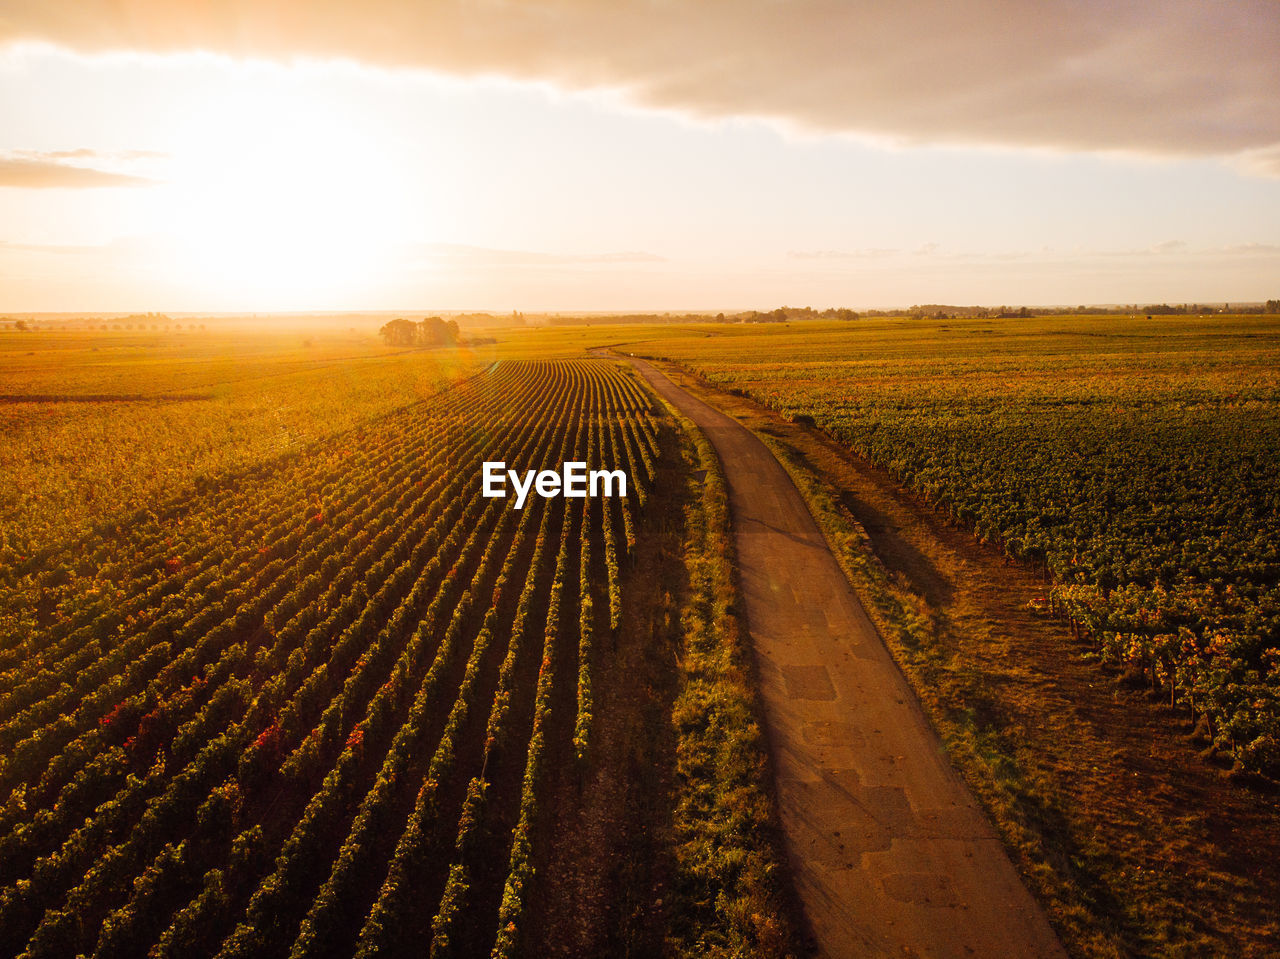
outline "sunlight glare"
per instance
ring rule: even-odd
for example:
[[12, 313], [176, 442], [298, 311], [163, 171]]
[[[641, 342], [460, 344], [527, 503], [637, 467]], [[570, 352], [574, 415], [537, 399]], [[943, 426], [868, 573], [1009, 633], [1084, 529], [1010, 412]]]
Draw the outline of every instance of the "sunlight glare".
[[359, 298], [370, 290], [393, 245], [404, 237], [406, 216], [401, 181], [389, 144], [380, 143], [360, 119], [321, 95], [310, 96], [296, 78], [279, 78], [279, 71], [258, 71], [229, 93], [225, 91], [193, 113], [174, 150], [173, 203], [168, 231], [178, 238], [176, 253], [193, 283], [231, 299], [265, 308], [305, 308], [307, 304]]

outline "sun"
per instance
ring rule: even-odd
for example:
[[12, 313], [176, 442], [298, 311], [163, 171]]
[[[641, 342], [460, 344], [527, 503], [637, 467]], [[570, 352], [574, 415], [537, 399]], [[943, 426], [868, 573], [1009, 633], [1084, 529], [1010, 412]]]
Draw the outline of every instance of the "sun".
[[166, 231], [175, 237], [175, 254], [187, 282], [222, 302], [263, 309], [309, 308], [314, 305], [363, 300], [417, 212], [407, 209], [394, 147], [352, 110], [276, 70], [266, 70], [232, 88], [220, 90], [191, 113], [174, 149], [170, 207], [165, 213]]

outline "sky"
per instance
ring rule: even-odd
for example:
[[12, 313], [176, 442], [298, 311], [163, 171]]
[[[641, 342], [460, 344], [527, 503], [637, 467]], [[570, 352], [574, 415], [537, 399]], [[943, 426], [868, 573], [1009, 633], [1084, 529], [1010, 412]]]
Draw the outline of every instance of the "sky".
[[362, 4], [296, 0], [0, 0], [0, 311], [488, 310], [730, 310], [792, 306], [875, 308], [930, 303], [1008, 305], [1248, 301], [1280, 297], [1280, 11], [1274, 0], [1101, 2], [748, 0], [605, 2], [598, 0], [368, 0]]

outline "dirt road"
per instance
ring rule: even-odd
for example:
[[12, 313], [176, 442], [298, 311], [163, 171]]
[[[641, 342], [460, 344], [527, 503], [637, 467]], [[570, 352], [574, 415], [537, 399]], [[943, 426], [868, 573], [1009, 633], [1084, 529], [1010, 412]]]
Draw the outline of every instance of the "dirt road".
[[765, 446], [745, 427], [684, 391], [646, 362], [631, 359], [641, 376], [707, 434], [723, 464], [728, 486], [746, 619], [753, 641], [790, 869], [819, 954], [832, 957], [1065, 957], [1065, 953], [1039, 907], [1026, 891], [989, 823], [941, 751], [940, 743], [841, 571], [793, 481]]

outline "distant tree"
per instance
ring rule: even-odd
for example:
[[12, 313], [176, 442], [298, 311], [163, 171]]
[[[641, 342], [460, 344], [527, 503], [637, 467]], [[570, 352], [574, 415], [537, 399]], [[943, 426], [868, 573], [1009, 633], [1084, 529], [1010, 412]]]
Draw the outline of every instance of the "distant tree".
[[425, 318], [419, 325], [419, 345], [427, 347], [444, 346], [456, 346], [459, 334], [459, 329], [456, 321], [451, 320], [446, 322], [439, 316]]
[[25, 331], [29, 329], [27, 322], [24, 320], [20, 319], [15, 321], [14, 328], [18, 331]]
[[379, 330], [379, 334], [389, 346], [404, 347], [424, 347], [457, 346], [459, 339], [459, 327], [455, 320], [444, 321], [441, 317], [435, 316], [426, 318], [418, 323], [403, 319], [390, 320]]
[[1264, 308], [1265, 313], [1270, 314], [1280, 314], [1280, 299], [1270, 299], [1266, 301]]
[[417, 327], [412, 321], [401, 319], [395, 319], [383, 325], [378, 333], [390, 347], [406, 347], [415, 345], [417, 334]]

